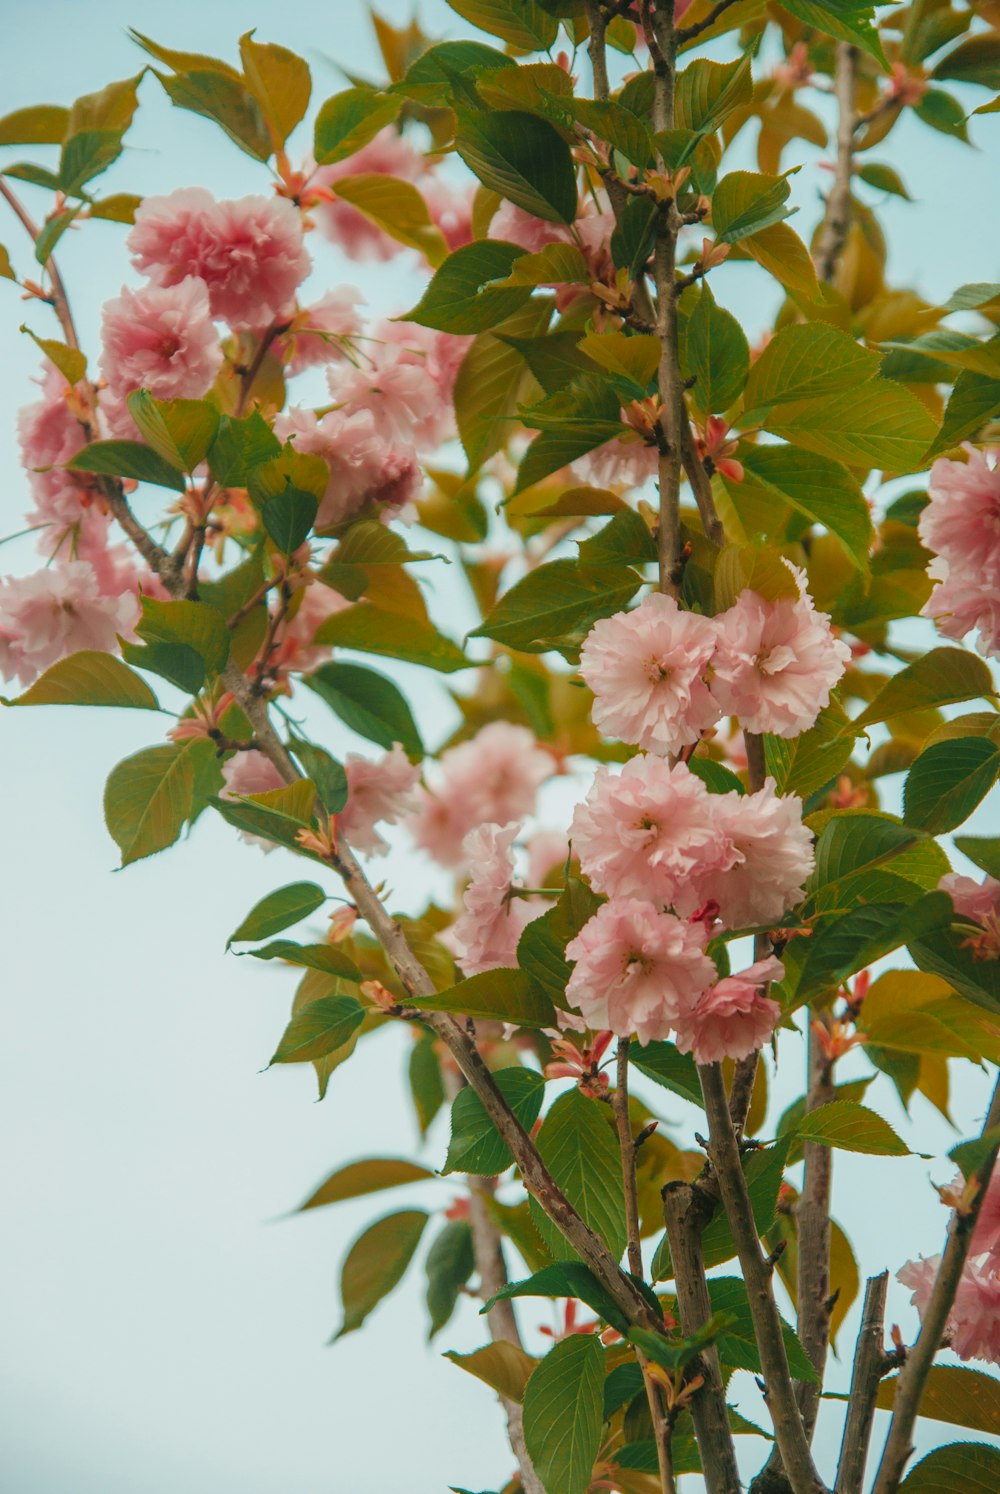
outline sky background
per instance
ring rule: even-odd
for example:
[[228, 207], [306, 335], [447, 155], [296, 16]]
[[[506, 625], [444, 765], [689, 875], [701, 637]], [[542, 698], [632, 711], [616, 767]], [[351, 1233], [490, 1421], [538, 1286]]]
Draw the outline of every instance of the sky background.
[[[440, 1494], [452, 1482], [474, 1490], [500, 1487], [512, 1468], [492, 1394], [441, 1357], [443, 1348], [473, 1349], [485, 1336], [470, 1304], [428, 1348], [418, 1270], [359, 1334], [326, 1348], [338, 1321], [337, 1274], [350, 1240], [376, 1216], [409, 1205], [444, 1206], [458, 1191], [447, 1181], [282, 1220], [331, 1170], [360, 1155], [418, 1155], [416, 1129], [403, 1087], [406, 1034], [384, 1031], [338, 1072], [319, 1106], [308, 1067], [261, 1072], [286, 1019], [294, 977], [223, 953], [224, 938], [258, 898], [302, 873], [285, 851], [264, 857], [207, 814], [187, 844], [114, 875], [116, 855], [100, 814], [103, 781], [115, 761], [159, 739], [160, 719], [137, 713], [18, 711], [0, 717], [0, 762], [4, 774], [5, 974], [0, 1053], [0, 1123], [7, 1139], [0, 1309], [2, 1486], [10, 1494], [347, 1494]], [[130, 25], [168, 45], [233, 58], [242, 30], [295, 48], [313, 65], [315, 104], [344, 85], [334, 66], [378, 76], [368, 17], [358, 0], [285, 6], [186, 0], [160, 5], [43, 0], [5, 10], [4, 111], [36, 102], [64, 102], [138, 70], [144, 59], [125, 34]], [[920, 203], [880, 203], [894, 281], [941, 299], [964, 281], [998, 279], [998, 194], [982, 190], [1000, 126], [990, 118], [973, 121], [974, 151], [907, 119], [876, 154], [897, 164]], [[836, 1214], [853, 1240], [864, 1273], [939, 1249], [944, 1216], [928, 1179], [946, 1180], [950, 1166], [837, 1156]], [[209, 122], [171, 108], [151, 77], [124, 156], [107, 176], [107, 190], [151, 192], [200, 183], [224, 197], [268, 188], [267, 171], [233, 148]], [[27, 315], [37, 333], [56, 336], [41, 307], [24, 308], [13, 285], [0, 283], [1, 532], [19, 530], [28, 492], [14, 446], [13, 409], [31, 397], [36, 351], [15, 329]], [[86, 346], [95, 353], [100, 304], [130, 278], [120, 225], [96, 223], [64, 239], [59, 256]], [[376, 313], [412, 305], [421, 282], [409, 255], [380, 267], [347, 265], [323, 242], [316, 249], [315, 291], [346, 281], [361, 286]], [[984, 1112], [988, 1077], [963, 1067], [954, 1106], [956, 1134], [918, 1096], [912, 1108], [923, 1151], [946, 1151]], [[773, 312], [758, 271], [729, 265], [715, 294], [758, 332]], [[424, 671], [401, 671], [432, 745], [448, 734], [451, 710]], [[427, 891], [428, 865], [406, 851], [390, 861], [396, 906], [417, 909]], [[792, 180], [802, 233], [815, 221], [821, 176], [808, 168]], [[452, 625], [458, 586], [439, 565], [429, 572], [432, 613]], [[459, 37], [468, 30], [441, 0], [425, 0], [419, 11], [429, 33]], [[0, 572], [34, 569], [33, 542], [25, 538], [3, 548]], [[575, 786], [563, 783], [550, 792], [540, 819], [565, 823]], [[868, 1099], [900, 1128], [906, 1123], [888, 1081], [876, 1081]], [[797, 1085], [802, 1056], [794, 1038], [784, 1046], [779, 1095]], [[23, 274], [31, 261], [16, 224], [0, 221], [0, 236]], [[839, 1439], [840, 1410], [823, 1416], [818, 1440], [825, 1463]], [[342, 727], [311, 717], [335, 752], [358, 747]], [[889, 1317], [914, 1330], [904, 1291], [893, 1283]], [[420, 1157], [440, 1167], [447, 1136], [439, 1123]], [[689, 1136], [697, 1114], [677, 1100], [675, 1135]], [[743, 1409], [764, 1420], [756, 1390], [744, 1375]], [[403, 21], [411, 7], [382, 0], [382, 14]], [[540, 1352], [545, 1343], [528, 1314], [528, 1347]], [[920, 1446], [948, 1439], [945, 1429], [930, 1426]], [[995, 819], [995, 801], [976, 820], [981, 832]]]

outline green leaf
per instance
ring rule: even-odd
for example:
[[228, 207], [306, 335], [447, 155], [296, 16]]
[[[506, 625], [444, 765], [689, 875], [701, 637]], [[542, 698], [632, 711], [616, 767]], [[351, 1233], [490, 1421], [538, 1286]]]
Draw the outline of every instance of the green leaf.
[[524, 1436], [529, 1455], [547, 1494], [586, 1494], [601, 1440], [604, 1373], [604, 1351], [598, 1339], [588, 1335], [574, 1335], [555, 1345], [533, 1372], [526, 1387], [524, 1403]]
[[299, 830], [310, 825], [316, 790], [315, 785], [307, 780], [301, 780], [294, 784], [261, 794], [241, 797], [212, 799], [211, 803], [227, 822], [243, 832], [264, 838], [292, 849], [298, 849], [296, 837]]
[[315, 521], [319, 505], [315, 495], [288, 483], [281, 492], [267, 499], [264, 503], [261, 512], [264, 527], [277, 548], [285, 555], [290, 555], [304, 543]]
[[295, 966], [313, 969], [353, 982], [362, 980], [362, 973], [353, 960], [338, 947], [328, 944], [300, 945], [291, 940], [276, 940], [259, 949], [245, 952], [254, 958], [268, 961], [276, 959]]
[[126, 403], [137, 428], [152, 448], [172, 467], [190, 473], [204, 460], [219, 428], [220, 412], [205, 400], [157, 400], [146, 390], [139, 390], [128, 396]]
[[874, 6], [857, 0], [824, 0], [823, 4], [815, 0], [788, 0], [786, 8], [809, 28], [858, 45], [871, 55], [884, 69], [888, 68], [878, 32], [874, 25]]
[[353, 1244], [342, 1266], [340, 1288], [345, 1320], [335, 1337], [339, 1338], [360, 1327], [374, 1308], [401, 1280], [418, 1245], [429, 1216], [422, 1210], [408, 1210], [385, 1216], [367, 1229]]
[[411, 1095], [421, 1136], [425, 1136], [431, 1124], [444, 1102], [445, 1096], [440, 1064], [435, 1049], [435, 1037], [429, 1029], [425, 1035], [418, 1038], [411, 1051], [408, 1066], [408, 1077]]
[[[731, 1320], [718, 1340], [720, 1357], [725, 1365], [759, 1373], [761, 1368], [746, 1287], [740, 1278], [732, 1277], [713, 1278], [707, 1283], [713, 1312], [729, 1314]], [[815, 1383], [816, 1373], [794, 1331], [782, 1319], [781, 1326], [789, 1368], [793, 1379]]]
[[455, 1012], [475, 1018], [482, 1018], [532, 1027], [552, 1026], [555, 1020], [555, 1012], [548, 998], [541, 989], [520, 970], [501, 968], [472, 976], [436, 994], [409, 1000], [407, 1004], [417, 1008]]
[[682, 1054], [671, 1042], [654, 1040], [644, 1045], [633, 1045], [629, 1055], [631, 1064], [647, 1077], [683, 1098], [701, 1107], [703, 1102], [696, 1064], [690, 1054]]
[[966, 119], [966, 110], [954, 96], [943, 90], [929, 88], [914, 107], [914, 112], [923, 122], [941, 133], [954, 136], [969, 144]]
[[[919, 1407], [919, 1417], [948, 1423], [995, 1436], [1000, 1435], [1000, 1381], [978, 1370], [952, 1365], [932, 1365], [927, 1376]], [[876, 1402], [879, 1409], [893, 1410], [899, 1375], [881, 1381]]]
[[581, 352], [607, 371], [630, 379], [644, 394], [658, 367], [660, 354], [659, 342], [655, 337], [643, 334], [630, 334], [619, 332], [589, 333], [582, 338], [578, 345]]
[[[79, 197], [85, 195], [84, 188], [94, 177], [104, 172], [122, 153], [122, 138], [120, 130], [84, 130], [70, 137], [62, 148], [58, 175], [60, 189], [67, 197]], [[48, 260], [62, 231], [49, 237], [55, 220], [50, 219], [36, 245], [36, 256], [43, 265]], [[75, 210], [62, 226], [66, 227], [75, 215]]]
[[692, 392], [695, 403], [702, 412], [725, 411], [738, 398], [743, 389], [750, 366], [749, 344], [739, 322], [727, 311], [718, 307], [707, 282], [702, 285], [700, 294], [688, 321], [685, 348], [685, 376], [695, 379]]
[[158, 710], [158, 701], [146, 683], [129, 668], [112, 655], [96, 650], [81, 650], [53, 664], [25, 691], [15, 699], [0, 698], [3, 704], [12, 706], [53, 704], [132, 708]]
[[941, 976], [962, 996], [995, 1015], [1000, 1013], [1000, 961], [976, 958], [975, 952], [967, 947], [967, 928], [942, 928], [908, 929], [906, 940], [908, 951], [919, 969]]
[[149, 482], [181, 493], [185, 488], [185, 481], [181, 472], [169, 464], [153, 449], [140, 443], [126, 440], [101, 440], [89, 444], [71, 458], [65, 465], [68, 470], [82, 471]]
[[[186, 600], [163, 601], [145, 595], [142, 599], [142, 614], [136, 626], [136, 634], [145, 644], [174, 646], [192, 651], [209, 675], [216, 676], [222, 672], [229, 657], [230, 633], [220, 612], [206, 603]], [[132, 649], [132, 662], [141, 663], [144, 650]]]
[[235, 942], [254, 941], [267, 938], [296, 924], [323, 905], [327, 899], [327, 893], [316, 883], [300, 882], [285, 886], [268, 895], [256, 904], [227, 941], [227, 948]]
[[312, 1061], [325, 1057], [346, 1043], [364, 1020], [364, 1009], [350, 996], [328, 996], [312, 1001], [293, 1016], [286, 1029], [270, 1063], [294, 1063]]
[[87, 361], [85, 355], [78, 348], [72, 348], [57, 340], [40, 338], [26, 326], [22, 325], [20, 330], [30, 336], [47, 358], [63, 375], [69, 384], [75, 384], [83, 378], [86, 372]]
[[847, 766], [853, 751], [853, 739], [844, 732], [849, 722], [838, 701], [832, 700], [821, 712], [813, 728], [790, 740], [765, 735], [763, 739], [767, 771], [774, 777], [779, 793], [794, 793], [806, 798], [831, 781]]
[[[542, 1159], [557, 1184], [591, 1228], [601, 1236], [616, 1259], [622, 1255], [626, 1240], [623, 1184], [619, 1146], [605, 1106], [575, 1088], [560, 1096], [547, 1114], [536, 1141]], [[558, 1229], [532, 1200], [532, 1218], [556, 1259], [575, 1259], [575, 1253]]]
[[715, 132], [733, 111], [749, 104], [753, 91], [751, 67], [753, 54], [748, 50], [743, 57], [730, 63], [719, 63], [700, 58], [692, 62], [677, 75], [675, 88], [674, 121], [676, 127], [701, 133]]
[[156, 74], [172, 103], [176, 106], [210, 119], [217, 123], [236, 145], [259, 161], [266, 161], [272, 153], [272, 141], [263, 112], [255, 97], [239, 78], [211, 69], [196, 68], [172, 75]]
[[[1000, 378], [963, 370], [956, 379], [946, 409], [940, 432], [927, 453], [927, 460], [956, 446], [967, 438], [975, 436], [982, 426], [1000, 411]], [[1000, 335], [982, 346], [985, 353], [1000, 350]]]
[[240, 54], [247, 82], [263, 110], [275, 147], [282, 147], [307, 110], [311, 94], [311, 79], [309, 67], [303, 58], [279, 45], [254, 42], [252, 31], [240, 37]]
[[639, 576], [627, 566], [585, 566], [567, 558], [540, 566], [508, 590], [471, 637], [489, 637], [509, 647], [527, 652], [544, 652], [568, 637], [582, 639], [596, 620], [621, 610], [639, 587]]
[[334, 662], [322, 666], [304, 679], [304, 683], [318, 695], [351, 730], [389, 750], [398, 742], [413, 760], [423, 757], [424, 748], [408, 703], [402, 693], [391, 679], [377, 672], [358, 665]]
[[995, 1152], [1000, 1142], [1000, 1126], [994, 1126], [985, 1132], [955, 1146], [948, 1153], [950, 1159], [958, 1165], [966, 1179], [971, 1179], [986, 1162], [990, 1154]]
[[882, 163], [871, 162], [861, 166], [857, 173], [860, 179], [875, 190], [886, 192], [900, 197], [908, 201], [912, 199], [902, 179], [894, 168]]
[[582, 253], [575, 245], [559, 241], [554, 241], [546, 244], [536, 253], [521, 253], [507, 276], [498, 283], [505, 287], [529, 287], [550, 286], [562, 283], [587, 283], [591, 276]]
[[986, 1444], [976, 1443], [957, 1443], [935, 1450], [920, 1461], [911, 1471], [900, 1486], [900, 1494], [994, 1494], [1000, 1483], [1000, 1450]]
[[472, 39], [439, 43], [429, 47], [410, 64], [402, 81], [395, 83], [389, 91], [433, 105], [450, 107], [454, 99], [456, 78], [467, 74], [478, 80], [486, 73], [513, 68], [514, 60], [493, 48]]
[[577, 213], [577, 190], [575, 169], [568, 145], [552, 124], [537, 116], [517, 110], [475, 114], [459, 109], [455, 148], [472, 172], [487, 187], [533, 215], [550, 222], [573, 223]]
[[904, 821], [935, 835], [954, 829], [965, 821], [993, 786], [1000, 774], [1000, 745], [983, 738], [974, 736], [932, 745], [919, 754], [904, 782]]
[[379, 92], [367, 84], [345, 90], [329, 98], [321, 107], [315, 123], [314, 152], [318, 164], [331, 164], [348, 158], [370, 142], [382, 129], [396, 118], [401, 106], [401, 97]]
[[890, 815], [865, 809], [834, 812], [822, 827], [817, 840], [815, 855], [815, 871], [810, 883], [810, 891], [834, 892], [836, 906], [841, 906], [860, 877], [897, 859], [924, 839], [919, 828], [905, 825]]
[[798, 1006], [822, 992], [836, 989], [852, 974], [904, 944], [945, 928], [950, 921], [950, 901], [945, 893], [931, 892], [910, 903], [871, 903], [852, 908], [813, 932], [794, 994], [794, 1004]]
[[27, 144], [61, 144], [65, 134], [70, 111], [62, 105], [38, 105], [18, 109], [0, 118], [0, 146]]
[[723, 478], [730, 500], [742, 519], [745, 504], [765, 505], [780, 513], [776, 505], [787, 506], [833, 533], [853, 564], [864, 574], [869, 570], [869, 554], [874, 538], [870, 509], [859, 484], [841, 463], [790, 445], [742, 445], [738, 453], [744, 469], [744, 480], [739, 484]]
[[437, 631], [431, 624], [400, 614], [387, 611], [367, 602], [361, 602], [327, 619], [316, 632], [316, 642], [385, 656], [449, 673], [467, 667], [471, 664], [460, 648]]
[[844, 1099], [833, 1101], [807, 1113], [796, 1124], [795, 1133], [799, 1139], [838, 1149], [873, 1155], [902, 1156], [911, 1155], [910, 1150], [884, 1118], [856, 1101]]
[[447, 246], [441, 230], [433, 223], [424, 198], [414, 185], [401, 179], [379, 173], [368, 173], [339, 178], [336, 184], [336, 195], [353, 206], [367, 218], [395, 240], [422, 253], [431, 265], [439, 265], [447, 255]]
[[430, 1339], [451, 1319], [461, 1291], [476, 1267], [470, 1224], [465, 1220], [448, 1221], [431, 1244], [425, 1266], [427, 1277], [426, 1303], [430, 1317]]
[[905, 667], [890, 678], [862, 713], [852, 721], [852, 731], [888, 720], [904, 712], [921, 711], [972, 699], [995, 699], [995, 689], [991, 673], [985, 662], [968, 651], [952, 647], [940, 647], [932, 650]]
[[480, 1313], [486, 1313], [494, 1303], [500, 1300], [522, 1297], [566, 1298], [579, 1300], [591, 1308], [598, 1316], [624, 1334], [628, 1329], [628, 1322], [614, 1300], [586, 1265], [578, 1261], [560, 1261], [544, 1267], [526, 1280], [507, 1284], [484, 1304]]
[[819, 454], [854, 465], [898, 474], [916, 470], [925, 464], [925, 452], [936, 434], [936, 424], [918, 397], [908, 389], [885, 378], [876, 378], [863, 386], [833, 395], [782, 404], [773, 410], [764, 423], [769, 431]]
[[712, 759], [695, 756], [689, 760], [688, 767], [702, 781], [711, 793], [735, 793], [743, 796], [748, 791], [736, 774], [722, 764]]
[[191, 743], [158, 746], [140, 751], [117, 765], [109, 774], [104, 795], [104, 811], [107, 828], [121, 851], [123, 867], [174, 844], [191, 812], [194, 793], [194, 761]]
[[864, 348], [851, 337], [833, 326], [811, 322], [786, 326], [772, 338], [753, 365], [744, 394], [745, 420], [750, 420], [780, 404], [849, 391], [854, 392], [877, 375], [880, 356]]
[[963, 836], [954, 838], [957, 849], [988, 875], [1000, 881], [1000, 838]]
[[497, 289], [491, 287], [491, 282], [502, 280], [509, 275], [519, 259], [526, 257], [522, 247], [497, 240], [480, 240], [458, 248], [441, 264], [417, 305], [401, 319], [454, 334], [475, 334], [491, 329], [518, 311], [532, 297], [531, 285]]
[[653, 141], [648, 127], [644, 121], [619, 102], [612, 100], [595, 100], [572, 98], [565, 100], [566, 114], [598, 138], [605, 141], [630, 162], [644, 169], [651, 164], [653, 156]]
[[523, 1399], [528, 1379], [538, 1361], [517, 1345], [500, 1339], [468, 1354], [461, 1354], [455, 1351], [446, 1351], [444, 1357], [474, 1376], [508, 1399], [520, 1403]]
[[935, 79], [977, 84], [995, 91], [1000, 88], [1000, 38], [994, 34], [982, 33], [967, 38], [937, 62], [930, 74]]
[[458, 431], [472, 472], [487, 458], [505, 444], [510, 430], [510, 422], [524, 393], [529, 376], [524, 360], [514, 341], [519, 337], [531, 338], [545, 330], [552, 312], [552, 303], [548, 299], [532, 298], [517, 314], [490, 333], [480, 334], [468, 350], [457, 374], [453, 398]]
[[[442, 1173], [462, 1172], [495, 1177], [513, 1164], [513, 1155], [499, 1133], [476, 1092], [467, 1086], [456, 1095], [451, 1112], [451, 1137]], [[494, 1080], [525, 1130], [530, 1131], [540, 1112], [546, 1083], [540, 1074], [519, 1066], [494, 1072]]]
[[260, 412], [256, 410], [243, 419], [222, 415], [214, 438], [208, 452], [208, 462], [212, 474], [223, 487], [246, 487], [254, 469], [281, 456], [281, 444]]
[[560, 22], [537, 0], [448, 0], [451, 9], [474, 25], [524, 51], [546, 51], [552, 47], [557, 37]]
[[[772, 1226], [776, 1216], [776, 1205], [789, 1153], [791, 1138], [780, 1136], [773, 1145], [747, 1152], [741, 1160], [757, 1232], [762, 1237]], [[726, 1215], [719, 1206], [702, 1231], [702, 1248], [705, 1265], [711, 1267], [733, 1259], [736, 1254], [736, 1247]], [[651, 1270], [653, 1281], [671, 1279], [674, 1273], [667, 1236], [663, 1235], [654, 1255]]]
[[733, 243], [789, 216], [789, 211], [784, 207], [790, 188], [786, 178], [735, 170], [722, 177], [712, 197], [712, 223], [717, 239], [724, 243]]

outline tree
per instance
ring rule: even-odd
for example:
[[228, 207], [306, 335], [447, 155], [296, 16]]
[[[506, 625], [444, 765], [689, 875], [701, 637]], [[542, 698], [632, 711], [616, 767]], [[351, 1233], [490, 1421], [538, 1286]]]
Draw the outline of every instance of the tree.
[[[474, 1279], [491, 1341], [457, 1362], [499, 1393], [524, 1494], [668, 1490], [697, 1470], [712, 1494], [739, 1490], [735, 1438], [753, 1430], [726, 1401], [735, 1369], [760, 1373], [775, 1444], [752, 1489], [861, 1494], [876, 1406], [893, 1408], [886, 1448], [871, 1461], [875, 1492], [995, 1486], [1000, 1454], [983, 1443], [954, 1443], [906, 1471], [918, 1411], [979, 1431], [1000, 1429], [995, 1378], [935, 1360], [945, 1339], [961, 1358], [999, 1362], [998, 1097], [978, 1137], [956, 1147], [943, 1255], [902, 1266], [923, 1321], [916, 1343], [884, 1345], [885, 1271], [868, 1279], [838, 1468], [817, 1468], [811, 1445], [830, 1341], [857, 1286], [852, 1251], [830, 1214], [835, 1151], [904, 1156], [909, 1148], [835, 1068], [858, 1045], [899, 1088], [947, 1105], [944, 1059], [998, 1063], [999, 843], [958, 836], [984, 882], [954, 873], [940, 840], [963, 825], [1000, 776], [995, 683], [985, 659], [1000, 657], [1000, 474], [985, 454], [1000, 408], [999, 285], [964, 285], [941, 307], [885, 281], [885, 243], [866, 193], [906, 193], [895, 170], [867, 159], [905, 110], [964, 140], [964, 107], [939, 81], [996, 87], [998, 38], [974, 10], [736, 3], [451, 2], [488, 40], [438, 41], [376, 22], [388, 78], [336, 93], [315, 114], [314, 161], [295, 167], [287, 144], [311, 102], [308, 65], [283, 47], [242, 36], [239, 66], [135, 39], [157, 66], [72, 103], [18, 111], [0, 122], [0, 143], [58, 158], [4, 167], [0, 192], [32, 242], [42, 281], [0, 270], [59, 323], [32, 332], [45, 358], [43, 393], [19, 422], [46, 568], [0, 587], [0, 667], [25, 688], [12, 703], [158, 708], [158, 691], [180, 706], [169, 736], [111, 769], [104, 812], [124, 865], [168, 848], [208, 810], [257, 843], [286, 847], [312, 866], [250, 911], [229, 942], [304, 973], [271, 1062], [313, 1064], [321, 1091], [368, 1033], [392, 1021], [414, 1032], [409, 1084], [423, 1129], [450, 1102], [452, 1135], [443, 1171], [467, 1176], [468, 1202], [439, 1223], [425, 1260], [431, 1333], [440, 1332]], [[199, 188], [153, 199], [99, 191], [137, 109], [141, 85], [206, 118], [273, 175], [276, 194], [220, 203]], [[308, 226], [358, 257], [416, 253], [429, 269], [420, 301], [394, 322], [367, 327], [342, 289], [305, 301]], [[121, 223], [140, 284], [104, 306], [99, 365], [81, 348], [55, 254], [62, 236], [96, 217]], [[354, 1243], [342, 1268], [343, 1334], [355, 1330], [403, 1276], [429, 1224], [424, 1209], [385, 1215]], [[457, 882], [455, 905], [396, 916], [360, 860], [386, 850], [380, 825], [400, 824]], [[802, 143], [825, 144], [825, 124], [795, 96], [828, 78], [837, 102], [836, 166], [811, 246], [789, 225], [789, 174]], [[391, 661], [462, 678], [460, 731], [430, 754]], [[404, 527], [411, 518], [467, 577], [479, 620], [464, 642], [431, 618], [418, 578], [435, 556]], [[596, 764], [592, 785], [559, 835], [523, 832], [541, 786], [572, 757]], [[755, 349], [721, 297], [738, 259], [784, 295], [772, 334]], [[324, 1181], [307, 1209], [429, 1177], [408, 1159], [363, 1159]], [[807, 1035], [804, 1091], [762, 1142], [768, 1044], [793, 1051]], [[636, 1072], [702, 1113], [696, 1151], [676, 1148], [629, 1087]], [[523, 1348], [513, 1303], [520, 1295], [566, 1300], [565, 1332], [542, 1359]], [[308, 690], [333, 712], [328, 742], [313, 740], [292, 706]], [[329, 393], [314, 408], [288, 398], [308, 369], [325, 369]], [[901, 817], [879, 807], [879, 779], [905, 771]], [[334, 897], [339, 904], [321, 940], [288, 936]], [[756, 119], [758, 172], [725, 163]], [[345, 727], [381, 752], [335, 757]], [[794, 1331], [775, 1305], [776, 1276], [797, 1305]], [[952, 641], [919, 649], [918, 615]], [[22, 184], [47, 195], [40, 220], [21, 203]], [[800, 1192], [784, 1175], [802, 1157]]]

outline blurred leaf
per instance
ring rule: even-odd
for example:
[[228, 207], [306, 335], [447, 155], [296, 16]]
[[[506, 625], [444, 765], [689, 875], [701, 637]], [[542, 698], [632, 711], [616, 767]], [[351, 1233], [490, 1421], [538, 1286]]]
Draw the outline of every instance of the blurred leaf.
[[309, 67], [303, 58], [281, 46], [255, 42], [252, 31], [240, 37], [240, 53], [247, 82], [263, 111], [275, 148], [281, 148], [306, 113], [311, 95], [311, 79]]
[[349, 203], [390, 237], [422, 253], [432, 266], [440, 265], [447, 256], [447, 245], [441, 231], [432, 221], [425, 200], [414, 185], [401, 179], [378, 173], [366, 173], [339, 178], [335, 188], [337, 197]]
[[430, 1246], [425, 1265], [427, 1277], [426, 1302], [430, 1317], [429, 1339], [433, 1337], [451, 1318], [463, 1287], [473, 1272], [476, 1265], [470, 1224], [465, 1219], [446, 1222]]
[[322, 106], [316, 119], [314, 147], [315, 160], [320, 164], [331, 164], [347, 159], [365, 146], [387, 125], [393, 122], [400, 110], [402, 100], [397, 96], [381, 93], [367, 85], [349, 88], [329, 98]]
[[440, 633], [431, 625], [403, 615], [389, 612], [367, 602], [361, 602], [327, 619], [316, 632], [315, 641], [362, 652], [382, 655], [445, 672], [453, 672], [470, 666], [470, 662], [458, 646]]
[[285, 886], [268, 895], [256, 904], [227, 941], [227, 948], [235, 942], [254, 941], [267, 938], [296, 924], [323, 905], [328, 896], [319, 885], [311, 882], [300, 882]]
[[423, 1166], [401, 1159], [389, 1158], [371, 1158], [350, 1163], [331, 1174], [299, 1208], [299, 1212], [421, 1181], [432, 1179], [435, 1175]]
[[96, 650], [80, 650], [53, 664], [16, 699], [0, 698], [3, 704], [12, 706], [53, 704], [132, 708], [158, 710], [159, 703], [147, 684], [129, 668], [112, 655]]
[[334, 1338], [339, 1338], [360, 1327], [374, 1308], [400, 1281], [418, 1245], [429, 1216], [422, 1210], [408, 1210], [385, 1216], [362, 1233], [351, 1247], [342, 1267], [340, 1288], [345, 1320]]
[[518, 1403], [523, 1400], [526, 1384], [538, 1361], [517, 1345], [501, 1339], [464, 1355], [454, 1351], [445, 1351], [445, 1357], [495, 1390], [498, 1394]]
[[61, 144], [64, 137], [70, 111], [62, 105], [38, 105], [18, 109], [0, 118], [0, 146], [27, 144]]

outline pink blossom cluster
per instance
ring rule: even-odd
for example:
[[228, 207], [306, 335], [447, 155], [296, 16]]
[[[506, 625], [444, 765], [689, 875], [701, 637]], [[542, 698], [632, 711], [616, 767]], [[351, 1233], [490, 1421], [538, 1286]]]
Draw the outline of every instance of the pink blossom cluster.
[[[952, 1348], [961, 1360], [980, 1359], [1000, 1365], [1000, 1173], [995, 1170], [981, 1202], [968, 1256], [945, 1329]], [[941, 1261], [941, 1255], [908, 1262], [897, 1274], [897, 1279], [912, 1291], [911, 1302], [924, 1317]], [[960, 1173], [949, 1188], [941, 1190], [942, 1200], [960, 1208], [969, 1207], [971, 1192]]]
[[782, 597], [769, 601], [750, 590], [741, 593], [732, 607], [712, 619], [681, 610], [671, 596], [649, 594], [636, 608], [597, 622], [582, 647], [580, 673], [594, 693], [593, 721], [605, 734], [665, 756], [697, 742], [724, 715], [737, 716], [745, 730], [791, 738], [812, 727], [850, 659], [850, 649], [831, 633], [828, 616], [816, 611], [798, 572], [799, 593], [797, 598]]
[[948, 638], [959, 639], [978, 629], [977, 649], [985, 656], [1000, 659], [1000, 467], [990, 464], [983, 453], [969, 447], [967, 462], [938, 459], [931, 470], [928, 504], [919, 517], [918, 531], [923, 545], [935, 553], [927, 572], [936, 584], [921, 613], [935, 620], [940, 631]]
[[466, 976], [517, 964], [517, 945], [524, 928], [545, 909], [540, 899], [517, 897], [513, 848], [521, 827], [516, 823], [501, 825], [488, 822], [470, 831], [463, 843], [463, 855], [474, 872], [463, 896], [463, 911], [447, 933], [447, 942]]

